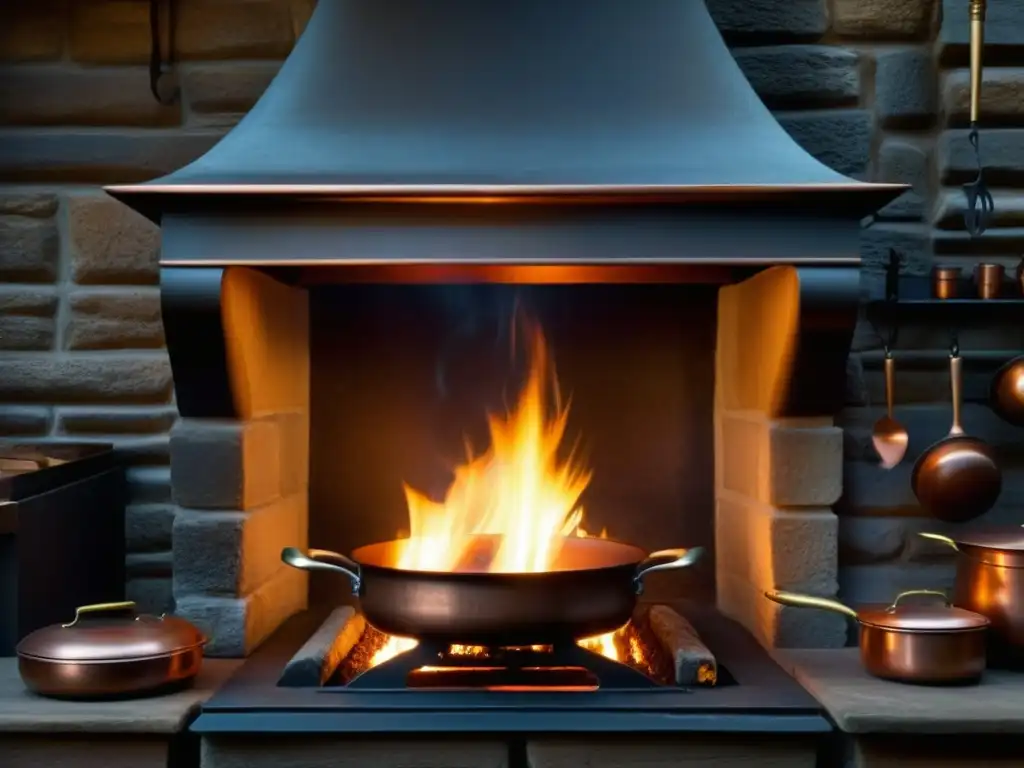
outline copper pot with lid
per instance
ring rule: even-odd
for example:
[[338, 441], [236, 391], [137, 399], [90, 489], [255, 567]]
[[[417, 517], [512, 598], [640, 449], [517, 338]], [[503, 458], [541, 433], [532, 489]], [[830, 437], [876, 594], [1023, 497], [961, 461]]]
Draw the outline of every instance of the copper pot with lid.
[[[986, 666], [986, 632], [990, 623], [984, 615], [950, 605], [944, 593], [931, 590], [912, 590], [898, 594], [890, 605], [882, 607], [865, 607], [858, 611], [832, 599], [778, 591], [765, 591], [765, 596], [778, 603], [791, 606], [819, 608], [843, 614], [857, 620], [860, 626], [860, 657], [866, 671], [879, 678], [917, 684], [968, 684], [978, 682]], [[926, 596], [942, 598], [938, 603], [907, 603], [902, 601], [913, 596]]]
[[192, 624], [178, 617], [136, 614], [134, 602], [116, 602], [79, 607], [72, 622], [42, 628], [27, 635], [17, 646], [19, 672], [26, 686], [35, 693], [51, 697], [87, 699], [124, 697], [156, 693], [185, 686], [193, 680], [200, 670], [207, 638]]
[[953, 599], [956, 605], [986, 616], [992, 624], [989, 640], [989, 658], [995, 666], [1024, 668], [1024, 527], [1012, 526], [980, 529], [951, 536], [934, 533], [919, 533], [922, 537], [943, 543], [957, 552]]

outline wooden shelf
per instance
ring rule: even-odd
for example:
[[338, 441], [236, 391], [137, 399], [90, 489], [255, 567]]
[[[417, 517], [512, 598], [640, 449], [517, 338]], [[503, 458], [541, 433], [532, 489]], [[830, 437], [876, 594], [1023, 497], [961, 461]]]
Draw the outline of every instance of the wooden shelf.
[[880, 327], [898, 327], [908, 325], [926, 326], [930, 325], [957, 328], [974, 325], [1001, 324], [1024, 322], [1024, 296], [1020, 295], [1018, 286], [1014, 281], [1007, 279], [1004, 284], [1002, 297], [995, 299], [976, 299], [976, 288], [972, 280], [965, 278], [958, 284], [958, 295], [965, 298], [947, 299], [937, 299], [932, 296], [932, 281], [930, 276], [907, 276], [898, 278], [898, 298], [868, 302], [866, 309], [869, 321]]

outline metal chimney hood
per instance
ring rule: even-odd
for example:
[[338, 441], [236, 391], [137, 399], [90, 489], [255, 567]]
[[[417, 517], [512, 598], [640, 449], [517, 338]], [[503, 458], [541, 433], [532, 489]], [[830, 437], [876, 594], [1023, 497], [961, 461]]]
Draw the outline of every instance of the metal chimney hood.
[[[321, 0], [306, 31], [266, 92], [244, 119], [206, 154], [172, 174], [143, 184], [107, 187], [107, 192], [165, 227], [164, 263], [289, 263], [295, 259], [347, 261], [475, 259], [541, 261], [575, 260], [572, 230], [602, 223], [612, 240], [644, 231], [629, 249], [588, 246], [591, 261], [723, 259], [752, 247], [760, 261], [793, 261], [801, 250], [823, 257], [818, 230], [764, 251], [763, 242], [801, 220], [857, 222], [907, 189], [902, 185], [865, 183], [843, 176], [814, 159], [790, 138], [744, 79], [701, 0]], [[745, 239], [722, 253], [714, 229], [736, 228], [736, 216], [753, 217]], [[443, 218], [447, 234], [435, 248], [395, 255]], [[227, 218], [252, 229], [247, 256], [236, 254]], [[506, 246], [495, 247], [491, 230], [512, 225]], [[692, 256], [678, 256], [677, 236], [691, 234]], [[407, 238], [380, 237], [401, 219]], [[552, 216], [576, 221], [573, 227], [551, 226]], [[284, 218], [305, 220], [303, 237]], [[335, 234], [338, 226], [349, 228], [342, 248]], [[167, 226], [188, 216], [189, 227]], [[462, 221], [462, 234], [452, 235], [454, 222]], [[543, 232], [529, 228], [543, 218]]]

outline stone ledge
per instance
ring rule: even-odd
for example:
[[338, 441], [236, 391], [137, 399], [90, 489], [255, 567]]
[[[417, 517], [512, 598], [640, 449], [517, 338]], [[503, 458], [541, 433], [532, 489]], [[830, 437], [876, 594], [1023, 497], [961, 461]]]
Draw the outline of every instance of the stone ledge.
[[503, 741], [468, 737], [459, 739], [411, 739], [333, 738], [277, 735], [269, 737], [214, 735], [202, 739], [202, 765], [213, 768], [374, 768], [509, 768], [509, 746]]
[[986, 672], [981, 684], [969, 687], [916, 686], [880, 680], [868, 675], [861, 667], [858, 648], [846, 648], [834, 650], [790, 650], [773, 652], [774, 659], [824, 706], [840, 729], [852, 734], [1024, 734], [1024, 674], [991, 670]]
[[[0, 734], [54, 733], [173, 734], [182, 731], [198, 709], [237, 669], [239, 661], [206, 659], [194, 686], [189, 689], [158, 697], [120, 701], [94, 702], [65, 702], [36, 696], [26, 691], [17, 671], [17, 659], [3, 657], [0, 661]], [[0, 753], [5, 749], [0, 739]]]
[[813, 738], [754, 736], [733, 740], [728, 737], [697, 734], [690, 737], [656, 738], [631, 736], [627, 739], [601, 738], [543, 740], [529, 741], [526, 746], [528, 768], [621, 768], [638, 765], [650, 768], [739, 768], [756, 764], [760, 768], [813, 768], [816, 764], [817, 740]]

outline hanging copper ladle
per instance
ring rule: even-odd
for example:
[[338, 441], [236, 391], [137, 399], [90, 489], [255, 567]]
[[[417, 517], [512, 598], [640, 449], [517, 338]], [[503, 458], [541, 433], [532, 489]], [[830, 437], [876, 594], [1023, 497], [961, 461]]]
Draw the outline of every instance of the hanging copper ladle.
[[994, 199], [986, 184], [980, 150], [980, 139], [978, 127], [983, 70], [984, 27], [986, 14], [987, 0], [970, 0], [969, 8], [970, 26], [970, 128], [968, 139], [973, 149], [978, 168], [976, 180], [963, 186], [967, 204], [964, 216], [965, 226], [971, 237], [978, 237], [986, 230], [994, 214]]

